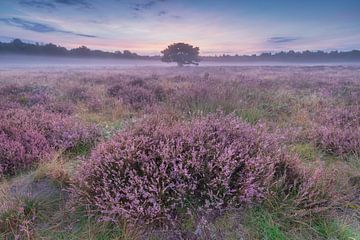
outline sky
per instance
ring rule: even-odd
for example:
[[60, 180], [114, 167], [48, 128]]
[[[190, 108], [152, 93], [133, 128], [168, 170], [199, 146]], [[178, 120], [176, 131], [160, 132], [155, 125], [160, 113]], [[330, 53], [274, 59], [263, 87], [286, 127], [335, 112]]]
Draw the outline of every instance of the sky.
[[184, 42], [200, 47], [201, 55], [238, 54], [257, 54], [263, 52], [275, 52], [292, 50], [299, 51], [307, 50], [342, 51], [347, 50], [360, 49], [360, 0], [206, 0], [49, 0], [0, 0], [0, 41], [7, 41], [16, 38], [31, 42], [52, 43], [70, 48], [78, 47], [84, 45], [92, 49], [97, 49], [109, 51], [128, 50], [145, 55], [158, 55], [162, 49], [175, 42]]

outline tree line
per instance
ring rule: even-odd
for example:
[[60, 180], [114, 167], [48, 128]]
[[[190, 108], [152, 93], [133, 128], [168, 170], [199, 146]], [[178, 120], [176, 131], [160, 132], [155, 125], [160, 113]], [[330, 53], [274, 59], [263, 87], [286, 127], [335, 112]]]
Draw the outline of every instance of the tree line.
[[36, 55], [61, 56], [84, 57], [118, 58], [137, 59], [148, 59], [161, 60], [165, 62], [176, 62], [180, 65], [189, 64], [196, 64], [200, 61], [224, 61], [245, 62], [268, 61], [305, 62], [342, 62], [356, 62], [360, 61], [360, 50], [344, 51], [333, 51], [329, 52], [321, 51], [293, 51], [293, 50], [285, 52], [283, 51], [275, 53], [265, 53], [249, 55], [225, 55], [227, 54], [216, 56], [199, 56], [199, 48], [185, 43], [175, 43], [171, 45], [166, 49], [161, 52], [164, 56], [141, 56], [128, 50], [121, 51], [109, 52], [98, 50], [92, 50], [84, 46], [68, 50], [67, 48], [50, 43], [46, 44], [32, 43], [26, 43], [18, 39], [16, 39], [8, 43], [0, 42], [0, 53]]
[[216, 56], [202, 57], [202, 60], [215, 61], [242, 61], [246, 62], [251, 61], [275, 61], [298, 62], [320, 62], [325, 61], [323, 62], [335, 61], [333, 62], [348, 61], [352, 62], [356, 61], [360, 61], [360, 50], [344, 51], [332, 51], [328, 52], [322, 51], [292, 51], [285, 52], [283, 51], [275, 53], [262, 53], [258, 55], [224, 55]]
[[46, 44], [41, 44], [37, 43], [33, 44], [24, 42], [19, 39], [15, 39], [8, 43], [0, 42], [0, 53], [18, 54], [35, 55], [60, 56], [85, 57], [92, 57], [115, 58], [128, 58], [139, 59], [148, 58], [145, 56], [141, 56], [128, 50], [121, 51], [109, 52], [98, 50], [92, 50], [84, 46], [68, 50], [67, 48], [50, 43]]

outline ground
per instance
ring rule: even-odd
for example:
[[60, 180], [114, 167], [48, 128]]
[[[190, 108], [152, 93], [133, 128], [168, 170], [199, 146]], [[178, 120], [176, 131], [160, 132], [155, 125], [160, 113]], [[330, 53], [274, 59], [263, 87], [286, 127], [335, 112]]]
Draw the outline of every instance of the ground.
[[[55, 113], [65, 118], [70, 117], [85, 126], [94, 125], [101, 133], [99, 138], [85, 144], [81, 142], [67, 148], [51, 147], [51, 154], [3, 176], [0, 184], [0, 238], [9, 239], [340, 239], [360, 239], [360, 180], [360, 107], [360, 68], [349, 66], [285, 67], [176, 67], [100, 68], [32, 68], [4, 68], [0, 70], [0, 109], [5, 112], [10, 110], [39, 111]], [[303, 168], [308, 172], [320, 168], [332, 175], [341, 192], [346, 188], [346, 201], [327, 212], [302, 218], [294, 215], [295, 210], [292, 202], [274, 198], [235, 208], [228, 208], [211, 212], [184, 212], [179, 215], [180, 220], [176, 228], [165, 225], [145, 225], [141, 222], [120, 218], [115, 222], [103, 222], [98, 214], [89, 215], [89, 206], [80, 204], [72, 197], [70, 189], [75, 185], [74, 176], [82, 162], [88, 160], [91, 153], [101, 142], [105, 142], [121, 131], [126, 131], [145, 119], [158, 118], [187, 121], [216, 112], [226, 115], [231, 114], [252, 126], [278, 136], [283, 150], [299, 159]], [[0, 125], [0, 130], [5, 132], [5, 125]], [[2, 122], [9, 121], [2, 115]]]

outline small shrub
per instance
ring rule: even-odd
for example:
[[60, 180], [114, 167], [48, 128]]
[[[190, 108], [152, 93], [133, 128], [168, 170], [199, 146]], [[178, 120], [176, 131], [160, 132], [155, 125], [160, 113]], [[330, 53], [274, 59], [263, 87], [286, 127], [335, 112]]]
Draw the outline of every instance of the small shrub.
[[12, 175], [20, 170], [32, 165], [33, 163], [45, 158], [51, 149], [49, 144], [45, 137], [41, 134], [33, 130], [9, 128], [5, 129], [3, 125], [0, 128], [0, 176], [5, 175]]
[[82, 87], [75, 87], [68, 89], [65, 94], [66, 98], [74, 102], [87, 101], [85, 100], [91, 99], [91, 97], [88, 93], [86, 88]]
[[62, 114], [49, 113], [40, 108], [26, 110], [20, 109], [4, 111], [0, 113], [0, 175], [10, 175], [14, 174], [20, 170], [25, 169], [42, 159], [46, 159], [54, 150], [66, 150], [74, 148], [80, 144], [86, 145], [92, 143], [98, 139], [100, 135], [99, 130], [94, 126], [87, 126], [73, 118]]
[[49, 111], [49, 112], [62, 114], [69, 115], [73, 114], [75, 109], [73, 104], [68, 101], [55, 101], [51, 103], [50, 103], [45, 106], [45, 110]]
[[31, 107], [35, 105], [45, 105], [50, 101], [51, 97], [50, 93], [51, 93], [50, 89], [49, 88], [45, 86], [20, 85], [10, 84], [12, 85], [7, 85], [1, 88], [0, 89], [0, 96], [1, 96], [8, 99], [8, 101], [16, 102], [23, 106], [27, 107]]
[[[151, 221], [165, 218], [174, 220], [178, 208], [214, 209], [232, 206], [237, 207], [243, 204], [260, 201], [271, 192], [271, 187], [274, 182], [281, 182], [281, 189], [284, 194], [297, 190], [299, 194], [297, 201], [304, 211], [315, 209], [322, 211], [329, 205], [330, 197], [322, 192], [318, 194], [315, 183], [309, 183], [306, 176], [297, 166], [297, 160], [283, 153], [276, 137], [266, 133], [240, 121], [235, 116], [224, 116], [216, 114], [207, 117], [197, 118], [189, 122], [168, 123], [167, 121], [146, 121], [131, 130], [121, 132], [107, 142], [100, 145], [80, 167], [76, 179], [76, 185], [72, 188], [75, 196], [86, 203], [94, 207], [102, 213], [104, 220], [115, 219], [119, 217]], [[308, 205], [315, 197], [324, 200]]]
[[358, 154], [360, 151], [360, 111], [358, 107], [350, 107], [348, 108], [336, 108], [322, 112], [318, 117], [317, 122], [314, 127], [315, 129], [314, 134], [314, 138], [317, 145], [322, 149], [329, 153], [335, 154], [344, 157], [350, 154]]
[[158, 102], [164, 101], [166, 94], [164, 89], [158, 84], [151, 82], [147, 82], [142, 79], [136, 79], [120, 84], [115, 85], [109, 88], [107, 92], [109, 96], [116, 97], [124, 103], [130, 106], [136, 110], [144, 109], [145, 107], [150, 106]]

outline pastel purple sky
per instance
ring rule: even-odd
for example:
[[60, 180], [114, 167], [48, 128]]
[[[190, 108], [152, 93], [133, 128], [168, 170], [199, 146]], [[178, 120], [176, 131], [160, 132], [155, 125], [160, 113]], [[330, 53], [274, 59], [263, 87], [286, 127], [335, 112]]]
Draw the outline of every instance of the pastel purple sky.
[[252, 0], [185, 0], [179, 1], [171, 0], [16, 0], [0, 0], [0, 41], [8, 41], [14, 38], [18, 38], [29, 41], [46, 43], [50, 42], [70, 48], [86, 45], [91, 48], [111, 51], [127, 49], [138, 53], [155, 55], [168, 45], [174, 42], [186, 42], [200, 47], [202, 55], [210, 55], [227, 53], [232, 54], [252, 54], [266, 51], [297, 50], [345, 50], [360, 49], [360, 0], [354, 0]]

